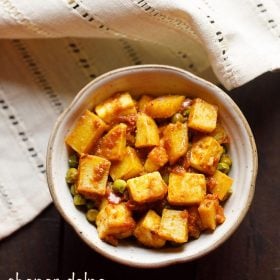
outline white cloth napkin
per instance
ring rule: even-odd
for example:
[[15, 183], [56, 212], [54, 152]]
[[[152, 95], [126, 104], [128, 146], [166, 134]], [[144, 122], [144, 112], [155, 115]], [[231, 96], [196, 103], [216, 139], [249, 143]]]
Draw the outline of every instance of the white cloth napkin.
[[280, 68], [280, 1], [266, 0], [187, 0], [107, 0], [47, 0], [41, 1], [19, 0], [0, 0], [0, 152], [0, 240], [31, 220], [51, 202], [47, 187], [45, 175], [45, 157], [49, 133], [57, 117], [84, 85], [102, 73], [121, 66], [150, 63], [167, 64], [183, 68], [214, 82], [218, 80], [228, 89], [237, 87], [265, 72]]

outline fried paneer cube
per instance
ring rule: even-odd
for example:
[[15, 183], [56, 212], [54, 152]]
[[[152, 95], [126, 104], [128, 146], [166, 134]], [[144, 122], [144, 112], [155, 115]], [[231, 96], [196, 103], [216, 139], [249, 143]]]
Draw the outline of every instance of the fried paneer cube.
[[132, 217], [132, 213], [131, 212], [124, 203], [116, 204], [107, 203], [99, 212], [96, 219], [97, 230], [99, 238], [111, 244], [116, 246], [118, 243], [118, 239], [122, 239], [128, 237], [132, 235], [135, 228], [136, 223]]
[[224, 222], [225, 218], [222, 206], [219, 203], [217, 196], [213, 195], [207, 195], [203, 201], [201, 203], [198, 208], [198, 211], [200, 216], [202, 228], [205, 229], [215, 230], [216, 226]]
[[136, 138], [135, 147], [140, 148], [145, 147], [158, 146], [160, 141], [159, 137], [159, 133], [157, 125], [153, 119], [149, 116], [144, 113], [138, 113], [137, 115], [136, 128]]
[[113, 162], [112, 165], [110, 169], [110, 175], [114, 181], [117, 179], [122, 179], [126, 180], [133, 177], [138, 176], [143, 170], [143, 166], [140, 159], [137, 154], [136, 150], [134, 148], [127, 146], [125, 151], [125, 155], [121, 161]]
[[90, 155], [84, 154], [80, 157], [79, 164], [79, 172], [77, 186], [77, 192], [88, 197], [104, 196], [106, 192], [106, 186], [108, 178], [109, 171], [111, 163], [107, 160], [101, 157]]
[[160, 146], [152, 149], [150, 153], [148, 155], [144, 165], [144, 170], [147, 172], [151, 172], [156, 171], [166, 164], [168, 161], [168, 156], [166, 151], [164, 147]]
[[93, 147], [107, 128], [107, 126], [103, 120], [87, 109], [86, 112], [79, 118], [74, 127], [66, 137], [65, 140], [66, 144], [68, 145], [79, 154], [88, 153]]
[[120, 123], [112, 128], [106, 135], [101, 138], [97, 146], [97, 148], [95, 152], [96, 155], [104, 157], [109, 160], [122, 160], [125, 154], [126, 150], [126, 131], [127, 125], [122, 123]]
[[217, 226], [216, 221], [216, 207], [217, 201], [213, 200], [205, 199], [201, 204], [198, 209], [199, 214], [200, 216], [203, 229], [206, 229], [215, 230], [216, 226]]
[[206, 194], [206, 180], [204, 174], [190, 173], [186, 172], [184, 173], [170, 173], [169, 178], [168, 190], [168, 194], [167, 198], [170, 205], [189, 205], [198, 204], [203, 201]]
[[141, 243], [145, 246], [155, 248], [159, 248], [164, 246], [166, 242], [166, 240], [162, 238], [158, 235], [159, 228], [160, 226], [161, 218], [155, 211], [151, 210], [149, 210], [142, 219], [138, 222], [134, 231], [134, 235], [140, 243]]
[[166, 118], [170, 117], [176, 113], [180, 108], [185, 98], [184, 96], [176, 95], [164, 95], [166, 96], [161, 96], [151, 100], [151, 101], [146, 104], [145, 109], [145, 113], [152, 117], [153, 118]]
[[160, 174], [158, 171], [153, 172], [145, 174], [141, 176], [130, 179], [127, 182], [127, 186], [131, 200], [137, 203], [141, 204], [149, 202], [157, 201], [158, 200], [163, 199], [167, 191], [167, 187]]
[[135, 103], [130, 94], [128, 93], [120, 93], [122, 94], [117, 94], [107, 99], [106, 100], [95, 107], [95, 111], [97, 115], [107, 123], [114, 123], [122, 118], [122, 117], [127, 116], [135, 115], [136, 117], [136, 110]]
[[223, 148], [222, 147], [213, 137], [209, 136], [205, 136], [198, 140], [199, 141], [194, 142], [191, 148], [190, 163], [192, 167], [207, 174], [212, 175], [213, 175], [216, 170], [217, 166], [218, 163], [223, 152]]
[[190, 113], [188, 119], [188, 126], [193, 129], [198, 130], [198, 131], [207, 133], [208, 132], [212, 132], [216, 127], [217, 118], [218, 112], [217, 106], [215, 106], [199, 98], [195, 98], [197, 99], [194, 99], [192, 104], [190, 108]]
[[185, 210], [181, 210], [163, 209], [161, 221], [159, 231], [159, 236], [163, 238], [164, 239], [177, 243], [184, 243], [188, 241], [188, 212]]
[[233, 179], [224, 173], [218, 170], [217, 169], [213, 176], [214, 182], [213, 186], [210, 191], [211, 191], [212, 194], [216, 194], [218, 196], [219, 200], [223, 201], [227, 199], [230, 193], [231, 188], [233, 181]]
[[187, 152], [188, 148], [188, 130], [187, 125], [186, 123], [176, 122], [175, 124], [171, 123], [167, 125], [165, 129], [163, 130], [163, 134], [164, 146], [168, 155], [168, 159], [170, 164], [174, 164], [177, 160]]

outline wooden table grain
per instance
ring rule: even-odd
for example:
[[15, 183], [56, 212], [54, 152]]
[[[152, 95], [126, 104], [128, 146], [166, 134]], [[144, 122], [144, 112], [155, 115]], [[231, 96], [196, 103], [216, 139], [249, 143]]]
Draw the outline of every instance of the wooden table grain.
[[56, 210], [52, 204], [33, 221], [9, 237], [0, 242], [0, 280], [16, 279], [16, 273], [21, 280], [32, 279], [80, 279], [84, 280], [85, 276], [90, 279], [103, 279], [107, 280], [122, 279], [169, 279], [173, 280], [186, 279], [245, 280], [249, 279], [258, 280], [280, 280], [280, 149], [280, 72], [266, 74], [237, 89], [228, 93], [240, 107], [248, 121], [254, 134], [258, 150], [259, 162], [259, 169], [254, 198], [250, 210], [238, 229], [229, 239], [213, 252], [195, 261], [156, 269], [137, 269], [118, 264], [106, 259], [92, 250], [82, 242], [69, 225], [65, 223]]

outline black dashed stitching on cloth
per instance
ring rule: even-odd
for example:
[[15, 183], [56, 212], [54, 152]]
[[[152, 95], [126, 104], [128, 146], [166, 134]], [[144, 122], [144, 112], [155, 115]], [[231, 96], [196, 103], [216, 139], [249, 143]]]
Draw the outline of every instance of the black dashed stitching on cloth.
[[141, 58], [139, 56], [136, 51], [129, 42], [125, 39], [121, 38], [119, 41], [122, 45], [124, 50], [130, 59], [132, 63], [132, 64], [136, 65], [140, 65], [142, 62]]
[[68, 42], [68, 47], [69, 47], [71, 52], [75, 57], [77, 60], [79, 65], [84, 71], [90, 80], [97, 77], [97, 73], [96, 72], [93, 68], [91, 63], [89, 61], [85, 54], [84, 55], [77, 43], [71, 42], [69, 43]]
[[[233, 75], [233, 65], [232, 65], [228, 56], [227, 49], [227, 44], [226, 39], [222, 31], [214, 19], [211, 14], [215, 11], [214, 10], [211, 6], [207, 0], [202, 0], [204, 4], [206, 9], [202, 10], [200, 6], [198, 8], [205, 16], [210, 24], [214, 30], [217, 39], [216, 41], [217, 45], [217, 49], [221, 49], [221, 53], [220, 57], [219, 57], [222, 63], [220, 65], [224, 68], [223, 75], [225, 79], [225, 80], [229, 81], [233, 86], [238, 84], [237, 83], [234, 73]], [[204, 14], [204, 10], [208, 10], [207, 14]]]
[[274, 19], [269, 15], [269, 11], [268, 11], [266, 6], [262, 3], [261, 2], [260, 4], [258, 0], [256, 4], [257, 10], [257, 12], [258, 10], [261, 16], [267, 23], [268, 28], [269, 28], [274, 35], [276, 35], [276, 37], [280, 38], [280, 29], [276, 28], [278, 27], [278, 25]]
[[[217, 40], [220, 44], [224, 39], [224, 37], [222, 31], [217, 31], [216, 34]], [[222, 51], [222, 56], [224, 61], [226, 61], [228, 58], [226, 54], [226, 50], [224, 48]], [[207, 18], [210, 24], [214, 24], [215, 22], [210, 15], [206, 15]], [[208, 2], [207, 3], [208, 5]]]
[[[216, 32], [217, 41], [220, 43], [223, 41], [224, 41], [224, 36], [222, 32], [222, 30], [221, 32], [220, 30]], [[229, 58], [226, 55], [226, 51], [224, 48], [222, 51], [223, 60], [225, 61]], [[209, 15], [206, 16], [209, 22], [209, 23], [214, 24], [215, 22], [213, 18]], [[207, 3], [208, 5], [208, 2]]]
[[3, 199], [6, 203], [6, 204], [9, 209], [10, 213], [12, 213], [14, 216], [16, 220], [19, 225], [22, 225], [23, 222], [19, 215], [17, 211], [17, 209], [13, 204], [12, 200], [8, 195], [6, 190], [5, 189], [4, 185], [1, 182], [0, 187], [0, 194], [3, 198]]
[[[168, 24], [177, 29], [181, 29], [188, 32], [195, 40], [200, 41], [198, 37], [192, 30], [188, 24], [181, 20], [177, 18], [173, 18], [163, 14], [156, 10], [143, 0], [132, 1], [146, 13], [150, 15], [160, 21]], [[117, 31], [110, 27], [106, 25], [102, 22], [92, 15], [90, 9], [87, 9], [81, 1], [77, 0], [68, 0], [68, 4], [72, 9], [77, 5], [79, 6], [75, 8], [75, 12], [79, 14], [81, 18], [87, 21], [92, 23], [95, 27], [114, 35], [120, 37], [118, 38], [124, 39], [127, 37], [126, 34]], [[141, 60], [136, 60], [134, 54], [129, 54], [134, 64], [142, 64]], [[79, 48], [74, 48], [72, 45], [73, 49], [72, 51], [77, 53], [80, 52]], [[162, 46], [162, 45], [155, 41], [151, 39], [149, 42]], [[168, 48], [174, 55], [178, 56], [178, 52], [174, 52], [172, 49]], [[141, 40], [141, 37], [134, 36], [132, 39], [137, 40]], [[190, 64], [194, 70], [194, 63], [191, 61], [186, 64]], [[92, 76], [96, 77], [95, 73], [88, 76], [92, 77]], [[87, 16], [83, 17], [84, 16], [87, 12]], [[187, 59], [190, 60], [190, 58]], [[186, 63], [186, 61], [183, 62]], [[87, 68], [87, 66], [84, 67]]]
[[34, 146], [31, 140], [27, 137], [27, 133], [23, 130], [25, 130], [24, 126], [12, 107], [7, 102], [4, 98], [1, 98], [1, 104], [5, 105], [3, 107], [2, 105], [3, 112], [2, 110], [3, 114], [7, 119], [7, 120], [11, 125], [15, 134], [19, 139], [21, 141], [25, 144], [24, 145], [20, 145], [25, 147], [27, 154], [31, 154], [29, 155], [33, 158], [33, 162], [35, 159], [35, 164], [37, 167], [39, 172], [41, 172], [45, 170], [45, 168], [44, 164], [42, 160], [38, 155], [38, 152], [36, 151]]
[[25, 45], [21, 40], [15, 39], [17, 40], [12, 40], [12, 42], [15, 47], [16, 48], [23, 59], [29, 70], [32, 74], [34, 78], [34, 79], [38, 85], [48, 98], [49, 101], [52, 106], [57, 114], [60, 114], [63, 110], [63, 104], [60, 99], [58, 95], [57, 95], [47, 79], [44, 75], [42, 71], [39, 67], [39, 66], [29, 52], [29, 51]]
[[[134, 0], [133, 3], [139, 8], [149, 15], [153, 17], [154, 19], [163, 23], [174, 29], [186, 32], [191, 35], [194, 40], [199, 41], [201, 41], [193, 31], [189, 25], [182, 20], [181, 19], [169, 16], [160, 12], [153, 7], [146, 1], [142, 0], [138, 0], [136, 1]], [[192, 70], [190, 71], [196, 72], [197, 70], [194, 63], [191, 59], [185, 52], [181, 51], [176, 51], [175, 55], [180, 57], [185, 64], [187, 69]]]
[[141, 0], [134, 0], [133, 3], [142, 10], [146, 13], [152, 16], [156, 19], [176, 29], [178, 29], [185, 32], [188, 32], [194, 39], [199, 41], [199, 39], [195, 33], [187, 23], [182, 20], [181, 19], [169, 16], [160, 12], [153, 7], [147, 1]]
[[79, 6], [79, 4], [75, 4], [73, 7], [73, 9], [77, 9]]
[[182, 51], [178, 51], [177, 53], [177, 57], [178, 55], [186, 64], [187, 68], [193, 72], [197, 72], [196, 66], [195, 65], [191, 60], [189, 56], [184, 52]]
[[102, 30], [106, 32], [109, 32], [115, 35], [122, 36], [121, 34], [113, 30], [108, 26], [107, 26], [93, 15], [90, 10], [86, 9], [78, 0], [74, 0], [70, 2], [68, 2], [69, 6], [85, 20], [90, 23], [96, 28]]

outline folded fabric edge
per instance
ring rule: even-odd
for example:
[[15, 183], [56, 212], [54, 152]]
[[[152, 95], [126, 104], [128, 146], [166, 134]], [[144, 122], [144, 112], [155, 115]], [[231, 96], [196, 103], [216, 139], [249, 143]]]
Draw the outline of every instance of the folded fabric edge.
[[38, 207], [35, 208], [31, 206], [32, 207], [25, 207], [24, 212], [23, 210], [24, 213], [20, 215], [20, 219], [19, 220], [17, 216], [13, 215], [6, 216], [4, 220], [0, 222], [0, 241], [1, 241], [23, 227], [24, 226], [31, 222], [38, 216], [50, 205], [52, 201], [50, 196], [43, 196], [41, 200]]
[[[262, 69], [256, 72], [248, 73], [244, 76], [240, 75], [237, 83], [233, 83], [232, 81], [228, 80], [227, 80], [221, 82], [227, 90], [232, 90], [236, 88], [240, 87], [253, 80], [266, 73], [270, 72], [279, 71], [280, 69], [280, 65], [269, 69]], [[220, 79], [219, 79], [220, 81], [222, 80]]]

